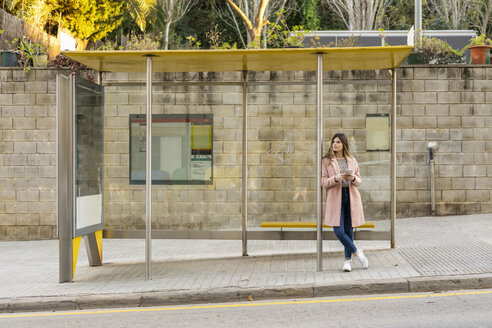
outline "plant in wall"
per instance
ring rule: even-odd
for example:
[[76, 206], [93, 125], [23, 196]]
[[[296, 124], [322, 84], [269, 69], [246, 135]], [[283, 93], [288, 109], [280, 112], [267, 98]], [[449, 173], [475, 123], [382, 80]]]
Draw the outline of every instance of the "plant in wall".
[[423, 37], [421, 41], [417, 43], [412, 52], [408, 57], [407, 64], [449, 64], [464, 63], [465, 59], [464, 52], [453, 49], [448, 43], [442, 40], [435, 38]]
[[20, 54], [20, 61], [26, 72], [29, 72], [31, 66], [39, 66], [46, 65], [48, 61], [47, 60], [47, 54], [46, 49], [37, 43], [33, 43], [23, 38], [18, 41], [18, 47]]
[[492, 40], [488, 38], [487, 39], [485, 34], [481, 34], [475, 38], [470, 39], [470, 43], [463, 50], [470, 49], [471, 56], [471, 60], [473, 64], [490, 64], [490, 51], [492, 47]]

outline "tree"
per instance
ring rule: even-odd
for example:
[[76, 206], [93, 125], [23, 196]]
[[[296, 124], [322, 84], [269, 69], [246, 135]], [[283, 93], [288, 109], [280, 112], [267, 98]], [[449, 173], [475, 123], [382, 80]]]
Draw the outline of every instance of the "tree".
[[[279, 11], [284, 10], [287, 16], [293, 10], [295, 1], [289, 0], [221, 0], [221, 3], [216, 3], [215, 9], [219, 17], [231, 26], [235, 28], [244, 47], [250, 46], [259, 47], [261, 44], [262, 37], [264, 38], [266, 31], [265, 27], [269, 22], [269, 18], [273, 17], [273, 14]], [[239, 16], [244, 25], [241, 25], [235, 17]], [[241, 27], [245, 27], [246, 33], [246, 42], [243, 36], [244, 29]], [[226, 7], [220, 5], [226, 3]], [[262, 46], [266, 46], [265, 41]]]
[[326, 4], [335, 11], [337, 15], [341, 18], [349, 30], [372, 30], [376, 28], [376, 18], [383, 13], [384, 9], [389, 2], [389, 0], [323, 0], [325, 4]]
[[306, 29], [311, 31], [315, 31], [320, 29], [319, 0], [307, 0], [303, 8], [303, 20], [302, 24]]
[[430, 8], [431, 12], [435, 13], [438, 18], [450, 29], [461, 29], [467, 25], [468, 19], [469, 9], [471, 9], [474, 0], [428, 0], [427, 4]]
[[103, 38], [120, 25], [122, 16], [124, 10], [124, 6], [122, 2], [117, 0], [46, 0], [47, 4], [52, 8], [49, 24], [52, 26], [58, 26], [59, 24], [64, 28], [68, 29], [74, 36], [80, 39], [93, 40], [98, 40]]
[[128, 11], [135, 22], [142, 32], [145, 32], [146, 28], [146, 20], [151, 10], [156, 4], [156, 0], [124, 0], [125, 4]]
[[491, 20], [492, 12], [492, 0], [477, 0], [473, 2], [471, 9], [470, 14], [471, 25], [479, 30], [479, 33], [482, 34], [488, 35], [492, 34], [492, 24]]
[[197, 0], [158, 0], [158, 5], [160, 8], [158, 21], [163, 25], [164, 31], [163, 39], [164, 37], [163, 46], [167, 51], [169, 42], [169, 32], [171, 24], [176, 22], [182, 18], [197, 2]]

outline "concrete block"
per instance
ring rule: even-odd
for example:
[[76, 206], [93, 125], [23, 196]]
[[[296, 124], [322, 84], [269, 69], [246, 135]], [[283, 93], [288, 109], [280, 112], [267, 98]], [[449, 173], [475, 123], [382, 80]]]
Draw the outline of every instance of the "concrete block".
[[438, 128], [457, 128], [461, 126], [461, 117], [459, 116], [438, 116], [437, 119], [437, 124]]
[[473, 105], [473, 113], [474, 115], [485, 116], [491, 116], [492, 114], [492, 108], [489, 104], [485, 103], [483, 104], [477, 104]]
[[423, 129], [402, 129], [401, 141], [402, 140], [410, 141], [421, 140], [426, 140], [425, 137], [425, 130]]
[[462, 147], [464, 152], [467, 153], [480, 153], [485, 151], [485, 141], [462, 141]]
[[449, 105], [445, 104], [434, 104], [436, 105], [430, 104], [426, 104], [425, 107], [425, 113], [426, 115], [435, 116], [448, 116], [449, 114]]
[[25, 116], [25, 110], [24, 106], [2, 106], [1, 109], [1, 113], [3, 117], [21, 117]]
[[36, 118], [36, 128], [42, 130], [55, 130], [56, 128], [56, 118], [54, 117], [41, 117]]
[[25, 92], [24, 85], [26, 84], [22, 81], [23, 82], [1, 82], [0, 86], [3, 94], [24, 94]]
[[413, 127], [417, 129], [436, 128], [437, 128], [437, 117], [435, 116], [417, 116], [413, 117]]
[[462, 103], [472, 103], [474, 104], [479, 103], [484, 103], [485, 101], [485, 93], [483, 92], [462, 92], [461, 95], [461, 99]]
[[402, 80], [401, 85], [401, 92], [421, 92], [425, 91], [425, 83], [428, 81], [418, 80]]
[[445, 202], [461, 202], [465, 199], [466, 195], [466, 192], [463, 190], [443, 190], [442, 193], [442, 201]]
[[[36, 82], [25, 82], [21, 92], [24, 92], [28, 94], [47, 94], [48, 92], [48, 82], [38, 81], [34, 81]], [[56, 93], [51, 93], [54, 94]]]
[[438, 92], [437, 95], [437, 103], [442, 104], [456, 104], [461, 102], [461, 94], [458, 92]]
[[461, 165], [436, 165], [435, 170], [436, 168], [436, 177], [463, 177], [463, 166]]
[[414, 73], [414, 79], [417, 80], [437, 80], [438, 78], [438, 70], [437, 68], [423, 67], [422, 68], [418, 67], [420, 68], [415, 68]]
[[436, 141], [443, 140], [449, 140], [449, 129], [427, 129], [426, 132], [426, 140], [432, 140]]
[[486, 165], [466, 165], [464, 166], [463, 167], [463, 177], [485, 177], [487, 174], [487, 169]]
[[[43, 117], [48, 116], [48, 110], [47, 106], [25, 106], [24, 110], [25, 116]], [[57, 119], [53, 118], [54, 121]]]
[[9, 241], [10, 240], [28, 240], [29, 238], [29, 227], [27, 226], [6, 226], [6, 235], [5, 240]]
[[474, 134], [474, 138], [477, 140], [491, 140], [492, 138], [492, 127], [488, 127], [486, 128], [474, 128], [473, 130]]
[[28, 130], [35, 129], [36, 125], [36, 119], [31, 117], [27, 118], [28, 117], [14, 117], [13, 120], [13, 129], [20, 130]]
[[426, 80], [424, 90], [427, 92], [432, 91], [445, 92], [449, 91], [449, 81], [447, 80]]

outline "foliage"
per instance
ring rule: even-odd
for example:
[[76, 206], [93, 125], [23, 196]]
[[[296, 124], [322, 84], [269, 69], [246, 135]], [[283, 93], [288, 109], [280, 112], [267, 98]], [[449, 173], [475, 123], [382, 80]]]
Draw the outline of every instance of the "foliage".
[[160, 48], [160, 35], [154, 37], [150, 34], [138, 35], [132, 32], [130, 36], [124, 49], [131, 50], [156, 50]]
[[320, 4], [320, 0], [306, 0], [306, 1], [303, 7], [303, 12], [302, 10], [303, 16], [302, 25], [306, 27], [306, 29], [311, 30], [320, 30], [320, 14], [319, 10]]
[[188, 41], [188, 48], [190, 49], [194, 49], [198, 50], [200, 48], [201, 42], [197, 41], [195, 37], [193, 36], [189, 36], [186, 38]]
[[279, 24], [273, 23], [268, 23], [267, 28], [266, 38], [268, 47], [272, 48], [293, 47], [304, 47], [303, 41], [309, 33], [309, 31], [303, 29], [302, 25], [293, 26], [291, 31], [286, 22], [286, 19], [282, 17], [285, 13], [285, 9], [280, 11], [275, 14], [281, 18], [278, 20]]
[[221, 46], [220, 45], [222, 38], [222, 31], [221, 33], [218, 29], [218, 24], [215, 24], [211, 30], [206, 33], [206, 37], [208, 38], [210, 46], [210, 49], [217, 49]]
[[92, 70], [86, 66], [80, 63], [66, 57], [60, 54], [48, 62], [48, 67], [58, 68], [56, 69], [69, 68], [72, 72], [72, 74], [84, 73], [90, 81], [94, 81], [94, 75]]
[[485, 34], [481, 34], [475, 38], [471, 38], [469, 41], [469, 43], [465, 48], [465, 49], [469, 48], [471, 46], [491, 45], [492, 45], [492, 41], [489, 37], [488, 39]]
[[126, 7], [127, 11], [130, 15], [140, 30], [140, 31], [145, 32], [147, 25], [147, 18], [150, 13], [152, 9], [156, 4], [156, 0], [125, 0]]
[[116, 0], [46, 0], [47, 4], [52, 8], [50, 19], [53, 26], [61, 24], [62, 27], [67, 28], [76, 38], [91, 40], [99, 40], [103, 38], [116, 28], [118, 27], [122, 20], [122, 16], [124, 8], [124, 2]]
[[33, 66], [33, 60], [35, 56], [48, 54], [45, 48], [38, 43], [34, 43], [24, 38], [21, 38], [15, 41], [18, 41], [18, 49], [20, 56], [19, 61], [25, 72], [30, 72], [30, 66]]
[[421, 42], [417, 43], [412, 52], [414, 58], [416, 62], [420, 63], [439, 64], [462, 63], [464, 62], [464, 58], [463, 51], [459, 51], [454, 49], [446, 42], [437, 38], [433, 38], [423, 37]]

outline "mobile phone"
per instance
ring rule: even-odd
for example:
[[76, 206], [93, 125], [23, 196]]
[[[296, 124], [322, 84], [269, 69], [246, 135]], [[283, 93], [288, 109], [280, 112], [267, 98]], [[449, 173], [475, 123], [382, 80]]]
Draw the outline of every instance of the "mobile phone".
[[353, 171], [352, 169], [347, 169], [344, 173], [344, 174], [349, 175], [350, 175], [354, 172]]

